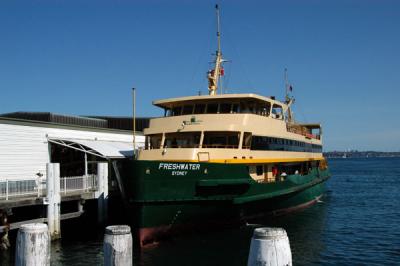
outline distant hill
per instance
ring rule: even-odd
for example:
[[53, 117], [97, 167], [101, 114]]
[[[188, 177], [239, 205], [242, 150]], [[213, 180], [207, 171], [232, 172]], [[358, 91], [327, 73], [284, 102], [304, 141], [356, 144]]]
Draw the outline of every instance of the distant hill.
[[389, 152], [369, 151], [361, 151], [354, 150], [350, 151], [337, 151], [325, 152], [324, 155], [327, 158], [367, 158], [386, 157], [400, 157], [400, 152]]

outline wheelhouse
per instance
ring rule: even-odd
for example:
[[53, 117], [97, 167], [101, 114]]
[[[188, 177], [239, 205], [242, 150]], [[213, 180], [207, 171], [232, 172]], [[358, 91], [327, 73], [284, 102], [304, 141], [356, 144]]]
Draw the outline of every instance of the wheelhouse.
[[164, 109], [164, 117], [188, 115], [217, 114], [254, 114], [266, 117], [271, 117], [283, 120], [284, 118], [284, 111], [286, 107], [283, 103], [273, 100], [273, 98], [262, 97], [257, 95], [251, 94], [242, 95], [236, 94], [224, 94], [222, 98], [217, 95], [212, 97], [206, 96], [198, 96], [173, 99], [162, 100], [154, 102], [154, 105], [158, 106]]

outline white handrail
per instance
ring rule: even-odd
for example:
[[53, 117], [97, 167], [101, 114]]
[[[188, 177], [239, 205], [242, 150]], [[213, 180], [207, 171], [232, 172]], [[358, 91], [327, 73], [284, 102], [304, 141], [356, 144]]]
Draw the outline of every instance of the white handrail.
[[64, 194], [67, 194], [68, 192], [87, 191], [92, 190], [96, 190], [97, 186], [97, 176], [95, 175], [83, 175], [83, 176], [61, 177], [60, 180], [60, 192]]
[[[45, 196], [46, 192], [46, 180], [39, 178], [33, 179], [7, 179], [3, 181], [0, 181], [0, 200], [5, 200], [7, 201], [11, 199], [31, 197], [35, 197], [39, 198]], [[97, 190], [97, 175], [82, 175], [84, 176], [60, 177], [60, 192], [65, 195], [71, 193], [85, 192]]]

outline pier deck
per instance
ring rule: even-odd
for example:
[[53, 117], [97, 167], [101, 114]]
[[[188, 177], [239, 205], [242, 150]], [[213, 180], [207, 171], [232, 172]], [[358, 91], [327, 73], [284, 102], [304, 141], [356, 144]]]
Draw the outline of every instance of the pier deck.
[[[47, 180], [42, 180], [40, 178], [33, 179], [7, 180], [0, 182], [0, 209], [6, 215], [9, 210], [24, 207], [32, 207], [45, 206], [49, 205], [51, 200], [48, 196]], [[80, 216], [84, 213], [82, 204], [85, 200], [98, 199], [104, 192], [99, 185], [102, 181], [98, 178], [104, 178], [106, 182], [108, 176], [102, 173], [97, 175], [88, 175], [69, 177], [63, 177], [59, 178], [59, 192], [58, 192], [60, 203], [73, 202], [77, 202], [77, 211], [73, 211], [68, 213], [59, 213], [59, 220], [63, 220], [76, 218]], [[5, 223], [0, 224], [0, 233], [19, 228], [24, 224], [31, 223], [39, 223], [48, 222], [48, 218], [35, 216], [30, 219], [23, 219], [23, 221], [17, 221], [9, 223]]]

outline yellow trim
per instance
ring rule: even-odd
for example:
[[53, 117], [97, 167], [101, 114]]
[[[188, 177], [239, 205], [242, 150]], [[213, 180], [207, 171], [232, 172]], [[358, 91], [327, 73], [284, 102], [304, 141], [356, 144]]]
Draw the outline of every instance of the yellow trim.
[[[322, 157], [318, 158], [278, 158], [258, 159], [237, 159], [219, 160], [215, 160], [215, 162], [226, 163], [246, 163], [251, 164], [270, 163], [289, 162], [299, 162], [310, 161], [314, 161], [325, 160], [323, 159], [325, 158]], [[212, 162], [212, 160], [209, 161]]]
[[[236, 164], [257, 164], [274, 163], [295, 162], [317, 161], [322, 161], [326, 159], [323, 157], [318, 157], [316, 158], [275, 158], [253, 159], [215, 159], [207, 161], [203, 161], [206, 163], [217, 163]], [[161, 161], [170, 162], [181, 162], [196, 163], [200, 162], [197, 160], [163, 160]]]

